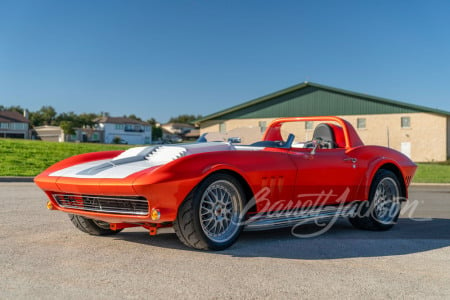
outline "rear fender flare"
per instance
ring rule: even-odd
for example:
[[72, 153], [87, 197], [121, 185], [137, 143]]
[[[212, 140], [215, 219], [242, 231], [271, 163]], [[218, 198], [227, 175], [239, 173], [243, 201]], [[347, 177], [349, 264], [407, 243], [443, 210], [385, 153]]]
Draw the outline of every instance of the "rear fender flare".
[[370, 187], [374, 177], [377, 171], [382, 168], [386, 165], [393, 165], [397, 171], [400, 175], [398, 179], [402, 187], [403, 192], [403, 196], [407, 198], [407, 190], [405, 186], [403, 175], [399, 166], [396, 162], [391, 159], [384, 157], [379, 157], [369, 163], [367, 170], [364, 177], [361, 182], [361, 184], [357, 190], [356, 199], [361, 200], [368, 200], [369, 197]]

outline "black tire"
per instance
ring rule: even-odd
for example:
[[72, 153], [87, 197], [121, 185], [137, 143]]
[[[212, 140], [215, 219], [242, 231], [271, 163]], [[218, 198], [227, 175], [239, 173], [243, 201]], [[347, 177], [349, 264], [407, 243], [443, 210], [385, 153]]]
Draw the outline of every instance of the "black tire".
[[397, 222], [401, 208], [402, 191], [401, 186], [397, 177], [394, 173], [388, 170], [380, 169], [375, 175], [370, 188], [368, 201], [361, 202], [357, 208], [356, 213], [354, 216], [349, 217], [350, 224], [359, 229], [378, 231], [387, 230], [393, 227]]
[[97, 236], [104, 235], [113, 235], [119, 233], [123, 229], [115, 230], [110, 230], [109, 223], [97, 220], [91, 219], [81, 216], [77, 215], [69, 214], [70, 219], [75, 226], [77, 228], [81, 231], [89, 234]]
[[238, 238], [242, 230], [242, 225], [240, 221], [240, 215], [243, 210], [245, 194], [241, 185], [236, 178], [228, 174], [216, 173], [203, 180], [185, 200], [179, 207], [177, 218], [174, 223], [173, 227], [180, 241], [189, 247], [204, 250], [222, 250], [231, 246]]

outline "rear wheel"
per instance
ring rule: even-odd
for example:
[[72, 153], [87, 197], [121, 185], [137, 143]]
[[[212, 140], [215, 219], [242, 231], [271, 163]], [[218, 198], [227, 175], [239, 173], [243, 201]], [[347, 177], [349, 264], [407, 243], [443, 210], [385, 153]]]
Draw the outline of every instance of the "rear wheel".
[[73, 224], [81, 231], [87, 233], [91, 235], [111, 235], [116, 234], [123, 229], [117, 230], [111, 230], [109, 223], [98, 220], [91, 219], [81, 216], [77, 215], [69, 214], [69, 217]]
[[177, 235], [182, 242], [188, 246], [199, 249], [221, 250], [229, 247], [236, 241], [242, 230], [242, 226], [240, 220], [240, 215], [243, 209], [244, 198], [245, 199], [243, 190], [238, 180], [231, 175], [218, 173], [214, 174], [207, 178], [201, 183], [197, 187], [180, 206], [177, 218], [174, 224], [174, 228]]
[[369, 200], [361, 203], [357, 210], [356, 215], [348, 218], [351, 224], [357, 228], [368, 230], [387, 230], [393, 227], [397, 222], [400, 213], [401, 207], [400, 201], [402, 196], [401, 191], [400, 184], [395, 174], [388, 170], [380, 169], [375, 175], [369, 193]]

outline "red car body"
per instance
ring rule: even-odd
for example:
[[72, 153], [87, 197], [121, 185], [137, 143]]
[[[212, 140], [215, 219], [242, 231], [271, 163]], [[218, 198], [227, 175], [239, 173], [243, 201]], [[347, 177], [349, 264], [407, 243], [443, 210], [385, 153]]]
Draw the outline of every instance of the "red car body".
[[[310, 205], [308, 195], [329, 195], [322, 198], [322, 204], [331, 206], [343, 201], [341, 195], [345, 194], [345, 202], [366, 201], [370, 198], [371, 187], [378, 170], [383, 169], [395, 174], [401, 196], [407, 199], [407, 190], [417, 166], [407, 157], [395, 150], [379, 146], [365, 146], [350, 123], [338, 117], [300, 117], [277, 119], [270, 124], [261, 142], [248, 146], [238, 146], [225, 143], [207, 143], [190, 145], [141, 147], [123, 151], [113, 151], [83, 154], [66, 159], [50, 167], [35, 178], [35, 183], [49, 196], [48, 208], [109, 223], [111, 228], [115, 230], [133, 226], [142, 226], [150, 229], [153, 235], [162, 227], [171, 227], [176, 220], [182, 204], [197, 187], [213, 174], [228, 174], [238, 181], [245, 193], [245, 202], [265, 188], [269, 188], [269, 195], [265, 195], [265, 201], [257, 201], [246, 215], [284, 210], [276, 205], [291, 200], [291, 206], [298, 207]], [[324, 147], [321, 140], [306, 146], [287, 145], [282, 133], [282, 126], [294, 122], [324, 122], [332, 135], [332, 146]], [[111, 205], [112, 209], [101, 209], [105, 206]]]

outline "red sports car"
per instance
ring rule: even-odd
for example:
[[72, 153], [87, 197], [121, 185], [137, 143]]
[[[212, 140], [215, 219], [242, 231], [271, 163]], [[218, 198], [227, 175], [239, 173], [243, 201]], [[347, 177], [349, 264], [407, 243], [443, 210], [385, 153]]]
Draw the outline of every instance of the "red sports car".
[[391, 228], [396, 222], [400, 213], [401, 201], [407, 199], [407, 190], [417, 166], [406, 156], [392, 149], [378, 146], [365, 146], [350, 123], [338, 117], [299, 117], [277, 119], [267, 128], [262, 141], [246, 146], [222, 142], [211, 142], [175, 145], [162, 145], [132, 148], [126, 151], [112, 151], [84, 154], [72, 157], [53, 165], [35, 178], [35, 182], [49, 197], [48, 208], [68, 213], [73, 224], [82, 231], [92, 235], [115, 234], [125, 228], [139, 226], [149, 229], [151, 236], [172, 228], [183, 243], [192, 248], [219, 250], [227, 248], [235, 242], [242, 230], [256, 230], [292, 226], [314, 220], [323, 220], [343, 216], [347, 217], [355, 227], [370, 230], [385, 230]]

